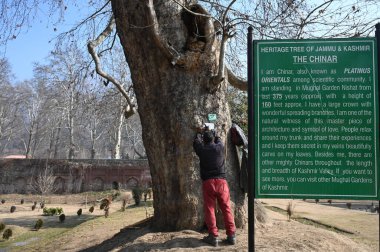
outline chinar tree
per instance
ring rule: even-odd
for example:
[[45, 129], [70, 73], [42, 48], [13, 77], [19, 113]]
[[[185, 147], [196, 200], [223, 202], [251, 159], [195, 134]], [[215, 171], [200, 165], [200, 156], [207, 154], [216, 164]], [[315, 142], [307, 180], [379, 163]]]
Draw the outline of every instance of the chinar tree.
[[[217, 114], [216, 130], [225, 142], [226, 148], [226, 157], [227, 179], [230, 186], [232, 206], [234, 210], [236, 226], [243, 227], [246, 223], [246, 195], [241, 189], [239, 183], [239, 175], [228, 130], [231, 125], [230, 112], [227, 100], [227, 86], [232, 85], [242, 90], [247, 90], [246, 83], [233, 75], [227, 64], [242, 73], [241, 69], [246, 56], [236, 48], [246, 43], [245, 35], [247, 24], [252, 25], [256, 39], [325, 37], [342, 36], [364, 36], [370, 34], [376, 19], [376, 0], [366, 0], [359, 4], [355, 1], [339, 0], [326, 0], [320, 3], [308, 3], [309, 1], [279, 0], [259, 1], [243, 0], [130, 0], [110, 0], [96, 3], [90, 0], [89, 4], [99, 4], [100, 9], [89, 18], [98, 17], [102, 14], [109, 14], [110, 18], [103, 31], [96, 37], [89, 38], [88, 49], [94, 61], [97, 73], [105, 79], [105, 83], [112, 83], [126, 99], [125, 114], [127, 118], [137, 110], [141, 119], [143, 139], [151, 171], [154, 196], [154, 225], [161, 229], [197, 229], [203, 225], [201, 186], [198, 161], [192, 149], [192, 142], [195, 128], [207, 122], [207, 114]], [[125, 90], [123, 84], [106, 71], [102, 64], [103, 55], [106, 50], [99, 50], [99, 46], [113, 34], [117, 34], [129, 67], [137, 104], [130, 97], [129, 90]], [[3, 22], [0, 32], [9, 31], [9, 27], [20, 27], [19, 23], [15, 21], [12, 26], [7, 22]], [[48, 2], [53, 6], [62, 6], [62, 0]], [[17, 1], [27, 6], [28, 1]], [[14, 34], [10, 33], [7, 38], [13, 38]], [[372, 9], [375, 15], [368, 15]], [[226, 57], [226, 51], [233, 57]], [[116, 40], [110, 38], [111, 44]]]
[[217, 114], [216, 130], [226, 143], [226, 154], [227, 179], [229, 181], [237, 228], [244, 226], [246, 218], [246, 195], [239, 187], [239, 175], [228, 139], [228, 130], [231, 124], [227, 97], [228, 73], [224, 65], [224, 52], [225, 42], [234, 32], [226, 24], [226, 15], [216, 27], [210, 15], [201, 5], [184, 1], [111, 1], [114, 21], [130, 70], [142, 125], [143, 139], [149, 161], [153, 185], [154, 201], [154, 224], [159, 227], [170, 229], [199, 228], [203, 223], [201, 188], [198, 161], [192, 150], [192, 142], [196, 127], [206, 123], [208, 114]]
[[[221, 20], [215, 19], [199, 4], [187, 1], [150, 1], [111, 1], [112, 16], [105, 30], [95, 39], [88, 42], [88, 49], [95, 62], [97, 73], [116, 86], [127, 100], [128, 104], [125, 114], [129, 115], [134, 113], [136, 105], [131, 102], [121, 83], [103, 70], [102, 63], [96, 49], [115, 29], [124, 50], [124, 54], [129, 66], [139, 114], [141, 119], [143, 140], [149, 162], [153, 184], [154, 202], [154, 225], [162, 229], [197, 229], [203, 225], [201, 194], [201, 184], [198, 161], [192, 150], [192, 142], [196, 128], [208, 121], [208, 114], [217, 114], [216, 130], [225, 142], [227, 175], [230, 187], [236, 226], [243, 227], [247, 221], [247, 203], [246, 193], [240, 188], [237, 164], [228, 140], [228, 132], [231, 122], [227, 98], [227, 87], [231, 73], [225, 68], [224, 59], [226, 42], [235, 32], [227, 17], [227, 13], [235, 1], [232, 1], [224, 11]], [[244, 86], [243, 82], [234, 76], [234, 83]]]

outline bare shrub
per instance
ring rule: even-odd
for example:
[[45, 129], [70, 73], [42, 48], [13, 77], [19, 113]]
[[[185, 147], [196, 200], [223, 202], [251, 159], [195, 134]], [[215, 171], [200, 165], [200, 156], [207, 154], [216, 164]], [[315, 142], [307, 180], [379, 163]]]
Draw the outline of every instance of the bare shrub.
[[122, 203], [121, 211], [125, 211], [127, 203], [128, 202], [124, 199], [123, 198]]
[[255, 200], [254, 207], [255, 215], [255, 219], [256, 219], [255, 223], [259, 222], [259, 223], [263, 224], [267, 223], [267, 222], [269, 218], [266, 212], [264, 207], [263, 206], [260, 201]]
[[287, 211], [288, 220], [289, 222], [291, 218], [294, 214], [294, 212], [295, 204], [294, 206], [293, 201], [289, 201], [287, 207], [286, 211]]
[[54, 182], [55, 182], [56, 177], [54, 176], [52, 168], [48, 165], [48, 160], [46, 160], [45, 168], [41, 171], [37, 175], [32, 177], [31, 186], [33, 190], [33, 191], [44, 196], [54, 193], [56, 190]]
[[130, 203], [132, 199], [132, 197], [130, 193], [128, 192], [123, 192], [120, 196], [120, 198], [122, 202], [122, 206], [121, 210], [124, 211], [125, 211], [126, 207], [127, 204], [131, 204]]
[[148, 198], [148, 199], [152, 199], [152, 197], [153, 193], [152, 188], [147, 188], [146, 190]]
[[63, 223], [65, 220], [65, 214], [61, 214], [59, 217], [60, 222]]
[[112, 202], [112, 197], [107, 197], [109, 198], [104, 198], [100, 200], [101, 204], [100, 202], [100, 209], [103, 210], [104, 210], [105, 216], [107, 218], [109, 214], [109, 209]]
[[13, 232], [12, 230], [8, 228], [8, 229], [5, 230], [3, 234], [3, 239], [8, 240], [11, 236], [12, 238]]
[[351, 209], [352, 205], [352, 203], [351, 202], [347, 202], [346, 205], [348, 209]]
[[42, 219], [38, 219], [35, 224], [34, 228], [35, 230], [39, 230], [43, 225], [43, 220]]
[[0, 222], [0, 232], [1, 232], [5, 229], [6, 225], [4, 223]]
[[143, 191], [140, 187], [136, 187], [132, 189], [132, 193], [134, 201], [135, 201], [135, 205], [138, 206], [140, 204], [141, 200], [141, 198]]

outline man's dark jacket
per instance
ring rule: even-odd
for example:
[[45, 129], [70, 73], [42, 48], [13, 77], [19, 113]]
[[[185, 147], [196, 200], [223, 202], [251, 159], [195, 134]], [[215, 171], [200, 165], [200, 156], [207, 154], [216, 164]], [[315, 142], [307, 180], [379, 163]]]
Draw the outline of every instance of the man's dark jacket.
[[225, 170], [224, 146], [219, 137], [215, 137], [214, 142], [206, 143], [202, 142], [202, 135], [198, 133], [195, 138], [193, 143], [193, 147], [200, 160], [200, 171], [202, 180], [205, 180], [213, 178], [226, 178]]

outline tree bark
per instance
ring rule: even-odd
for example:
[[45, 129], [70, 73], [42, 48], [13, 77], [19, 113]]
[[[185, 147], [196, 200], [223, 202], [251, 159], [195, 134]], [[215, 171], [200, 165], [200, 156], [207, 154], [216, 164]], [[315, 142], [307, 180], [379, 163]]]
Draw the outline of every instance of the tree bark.
[[63, 121], [59, 120], [58, 127], [57, 126], [57, 131], [54, 141], [55, 141], [54, 146], [54, 150], [53, 159], [57, 159], [58, 157], [58, 153], [60, 140], [61, 126], [62, 122]]
[[[90, 129], [90, 137], [91, 141], [90, 154], [90, 159], [95, 159], [96, 153], [95, 147], [96, 137], [96, 126], [94, 126], [94, 127]], [[96, 125], [95, 122], [94, 125]]]
[[74, 101], [75, 92], [74, 89], [74, 84], [70, 87], [69, 94], [69, 103], [68, 107], [69, 107], [68, 115], [68, 119], [69, 139], [69, 146], [68, 159], [74, 159], [75, 155], [75, 151], [74, 134]]
[[[234, 210], [236, 226], [241, 227], [245, 226], [246, 207], [246, 198], [238, 186], [238, 178], [236, 161], [232, 153], [233, 149], [228, 137], [228, 130], [231, 124], [226, 94], [227, 84], [227, 79], [213, 87], [211, 79], [218, 71], [218, 53], [216, 49], [220, 42], [215, 40], [209, 48], [205, 46], [199, 50], [193, 50], [185, 49], [188, 37], [186, 27], [181, 18], [182, 7], [171, 1], [154, 1], [154, 10], [152, 3], [148, 0], [130, 1], [112, 0], [112, 7], [116, 22], [117, 32], [122, 44], [127, 61], [129, 65], [138, 104], [138, 111], [141, 119], [143, 140], [149, 162], [153, 184], [154, 200], [154, 225], [162, 230], [197, 229], [203, 225], [203, 207], [199, 166], [199, 161], [192, 149], [192, 143], [196, 127], [208, 121], [206, 116], [210, 113], [217, 114], [216, 130], [226, 144], [226, 162], [227, 178], [231, 192], [231, 199]], [[182, 56], [181, 65], [176, 64], [168, 55], [170, 51], [164, 50], [161, 42], [166, 43]], [[152, 10], [157, 17], [159, 23], [152, 23]], [[154, 30], [158, 26], [160, 30]]]
[[121, 151], [122, 132], [124, 121], [124, 111], [122, 101], [120, 96], [118, 108], [118, 119], [115, 125], [114, 140], [113, 152], [112, 157], [114, 159], [121, 159]]

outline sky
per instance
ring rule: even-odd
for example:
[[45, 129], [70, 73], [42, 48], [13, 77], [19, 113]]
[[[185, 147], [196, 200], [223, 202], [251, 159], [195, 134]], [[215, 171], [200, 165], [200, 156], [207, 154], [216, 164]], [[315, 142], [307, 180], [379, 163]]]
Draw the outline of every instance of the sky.
[[[54, 26], [52, 20], [53, 18], [45, 18], [43, 11], [28, 30], [23, 32], [14, 40], [9, 41], [5, 50], [5, 54], [1, 53], [0, 57], [5, 56], [8, 60], [11, 66], [13, 74], [16, 78], [15, 82], [33, 78], [33, 63], [37, 62], [43, 64], [50, 51], [53, 50], [55, 41], [53, 40], [50, 44], [49, 41], [55, 38], [60, 33], [72, 28], [73, 24], [77, 23], [80, 17], [83, 17], [83, 12], [89, 12], [89, 9], [85, 7], [87, 1], [83, 2], [79, 1], [80, 3], [70, 9], [69, 7], [65, 12], [65, 21], [58, 26]], [[0, 52], [4, 52], [3, 48], [0, 48]], [[53, 30], [57, 27], [57, 31]]]
[[[90, 11], [89, 9], [77, 4], [76, 6], [69, 6], [65, 11], [64, 21], [61, 22], [56, 25], [54, 23], [57, 19], [54, 15], [51, 17], [46, 17], [48, 13], [41, 8], [39, 14], [31, 25], [27, 30], [25, 29], [18, 35], [16, 39], [9, 41], [5, 48], [4, 47], [0, 48], [0, 57], [4, 57], [7, 58], [11, 66], [12, 72], [16, 78], [15, 82], [33, 78], [33, 67], [36, 62], [43, 64], [49, 54], [54, 48], [55, 40], [53, 39], [62, 32], [66, 31], [73, 27], [73, 25], [79, 22], [85, 13]], [[58, 31], [53, 31], [55, 27]]]
[[49, 51], [53, 50], [54, 42], [50, 43], [48, 42], [58, 34], [53, 31], [53, 27], [49, 27], [45, 24], [38, 22], [26, 33], [20, 34], [16, 39], [9, 42], [6, 48], [5, 56], [8, 60], [11, 66], [12, 71], [16, 78], [16, 81], [21, 81], [33, 78], [33, 63], [36, 62], [43, 63], [45, 58], [48, 56]]

